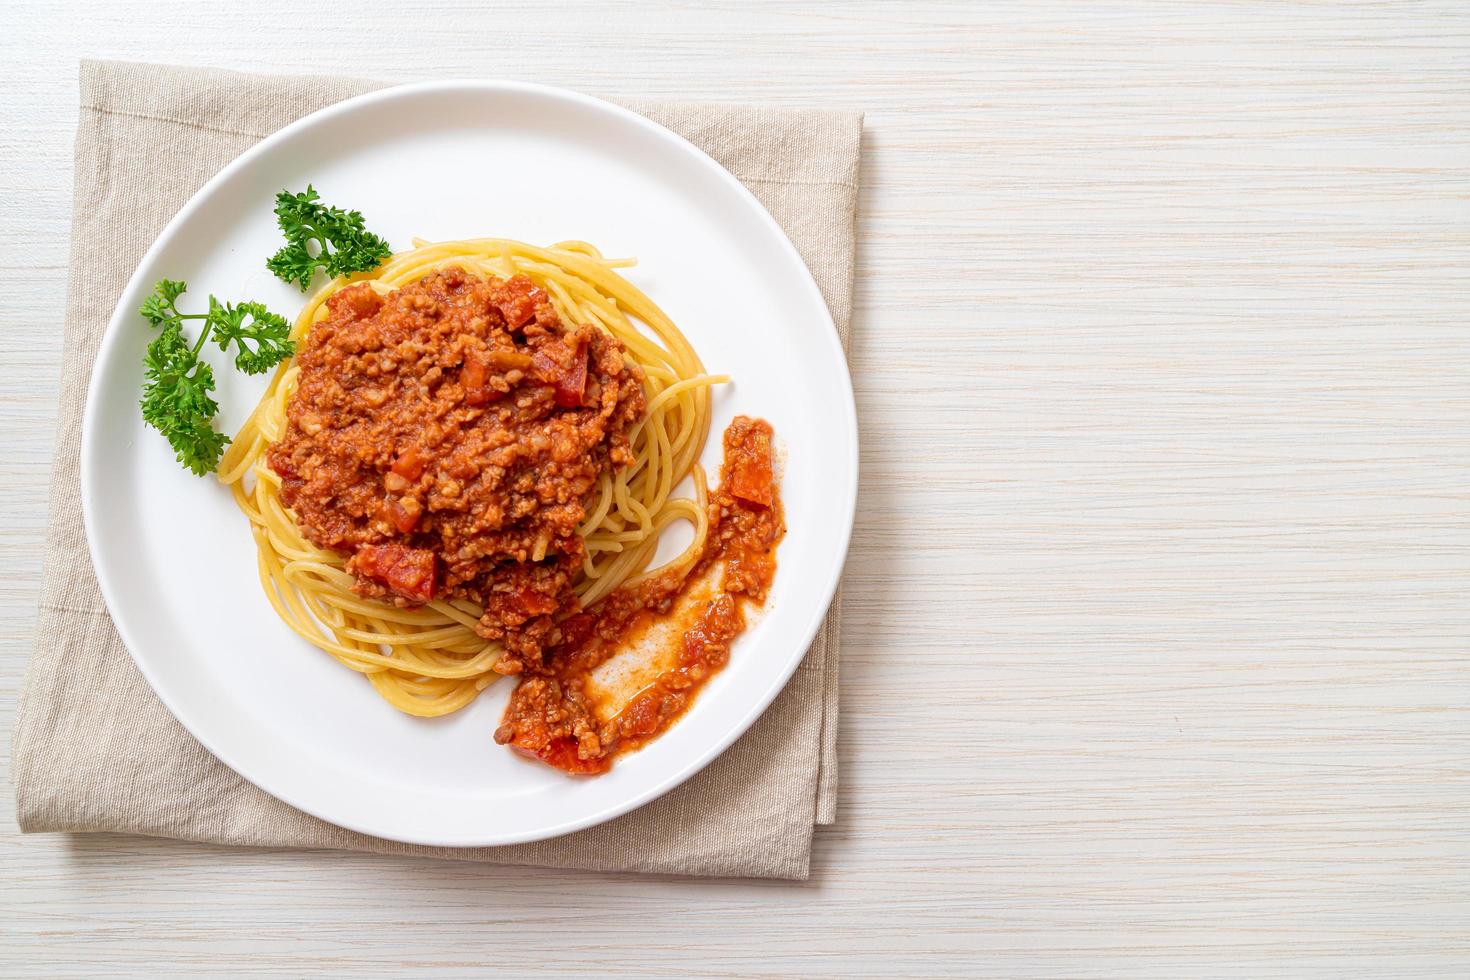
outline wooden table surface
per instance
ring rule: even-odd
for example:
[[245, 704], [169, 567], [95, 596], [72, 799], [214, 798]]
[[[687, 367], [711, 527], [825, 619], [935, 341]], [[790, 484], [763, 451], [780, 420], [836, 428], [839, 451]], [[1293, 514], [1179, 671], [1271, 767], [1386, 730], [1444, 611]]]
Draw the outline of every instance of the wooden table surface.
[[91, 56], [410, 79], [470, 74], [536, 80], [621, 98], [657, 96], [856, 107], [867, 111], [853, 364], [863, 437], [863, 488], [847, 580], [839, 822], [820, 834], [809, 883], [652, 879], [326, 853], [226, 849], [124, 837], [21, 838], [8, 785], [0, 805], [0, 973], [411, 971], [762, 975], [1446, 975], [1470, 973], [1470, 24], [1464, 3], [825, 3], [424, 5], [367, 0], [291, 13], [288, 5], [87, 3], [9, 5], [0, 42], [0, 346], [4, 452], [0, 456], [0, 723], [3, 766], [33, 627], [54, 422], [70, 211], [77, 58]]

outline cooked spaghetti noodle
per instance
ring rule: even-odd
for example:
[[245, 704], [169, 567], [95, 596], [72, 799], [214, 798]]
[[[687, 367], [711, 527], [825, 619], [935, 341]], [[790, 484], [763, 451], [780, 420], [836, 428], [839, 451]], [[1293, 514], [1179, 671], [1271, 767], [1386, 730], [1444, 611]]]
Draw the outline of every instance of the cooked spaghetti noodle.
[[[414, 249], [396, 255], [372, 273], [332, 281], [309, 300], [291, 331], [298, 346], [327, 314], [327, 299], [348, 286], [365, 282], [381, 296], [452, 265], [484, 278], [524, 275], [545, 291], [563, 324], [592, 325], [620, 340], [626, 356], [642, 369], [646, 411], [628, 432], [634, 462], [602, 474], [578, 531], [586, 548], [574, 589], [582, 605], [590, 605], [620, 586], [662, 570], [690, 564], [702, 551], [707, 530], [705, 474], [697, 464], [710, 428], [709, 386], [728, 379], [707, 374], [691, 345], [655, 303], [615, 271], [632, 260], [608, 260], [586, 242], [564, 242], [545, 249], [501, 238], [428, 244], [416, 240]], [[474, 630], [484, 610], [470, 599], [440, 599], [410, 608], [358, 595], [346, 555], [313, 545], [281, 498], [282, 479], [267, 462], [267, 450], [285, 434], [287, 410], [300, 370], [295, 357], [279, 366], [265, 394], [227, 450], [217, 473], [249, 520], [257, 546], [259, 579], [272, 606], [294, 632], [365, 676], [389, 703], [411, 715], [438, 716], [463, 708], [500, 675], [493, 670], [502, 650]], [[684, 552], [657, 571], [648, 570], [662, 530], [681, 519], [694, 527], [693, 539]], [[695, 498], [672, 495], [686, 476], [693, 478]]]

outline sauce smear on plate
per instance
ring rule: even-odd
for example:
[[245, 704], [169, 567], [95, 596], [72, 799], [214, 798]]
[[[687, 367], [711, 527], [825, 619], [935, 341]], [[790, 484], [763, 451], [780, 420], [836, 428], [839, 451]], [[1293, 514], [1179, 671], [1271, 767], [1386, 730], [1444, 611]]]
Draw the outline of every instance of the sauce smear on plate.
[[[700, 688], [726, 664], [731, 643], [746, 628], [745, 606], [763, 604], [775, 572], [775, 550], [786, 529], [772, 461], [772, 428], [763, 420], [737, 416], [724, 433], [724, 455], [719, 484], [708, 500], [710, 530], [702, 551], [691, 564], [621, 588], [590, 608], [561, 622], [561, 642], [547, 648], [540, 664], [527, 663], [494, 739], [559, 769], [576, 775], [607, 772], [615, 755], [641, 747], [666, 729], [689, 707]], [[661, 668], [655, 677], [612, 713], [592, 674], [635, 642], [641, 655]]]

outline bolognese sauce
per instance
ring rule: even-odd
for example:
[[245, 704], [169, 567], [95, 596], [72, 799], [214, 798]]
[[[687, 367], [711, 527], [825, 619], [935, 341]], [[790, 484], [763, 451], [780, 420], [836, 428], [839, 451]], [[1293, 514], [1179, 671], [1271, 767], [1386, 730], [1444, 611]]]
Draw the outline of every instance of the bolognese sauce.
[[[494, 739], [570, 773], [595, 774], [608, 770], [615, 754], [637, 748], [664, 731], [690, 704], [700, 687], [726, 664], [731, 643], [746, 628], [745, 606], [763, 604], [775, 573], [775, 550], [786, 530], [772, 461], [772, 429], [766, 421], [737, 416], [723, 434], [724, 455], [719, 484], [708, 500], [709, 531], [702, 551], [687, 568], [671, 570], [617, 590], [585, 612], [574, 614], [561, 622], [561, 639], [547, 648], [539, 662], [523, 664], [524, 672]], [[593, 673], [637, 636], [659, 623], [674, 627], [663, 631], [674, 642], [660, 673], [610, 716], [603, 716], [589, 688]]]
[[605, 473], [633, 462], [628, 430], [645, 412], [641, 373], [616, 338], [591, 326], [562, 323], [544, 290], [525, 277], [483, 278], [450, 266], [383, 295], [365, 283], [344, 288], [327, 300], [325, 318], [313, 326], [298, 354], [299, 378], [287, 407], [285, 431], [269, 451], [268, 463], [281, 479], [281, 496], [310, 542], [344, 554], [358, 593], [410, 607], [437, 599], [470, 598], [484, 607], [476, 633], [504, 644], [503, 672], [513, 672], [559, 636], [557, 621], [578, 609], [572, 583], [584, 556], [579, 531], [589, 494]]
[[[702, 685], [725, 665], [732, 641], [746, 628], [746, 606], [763, 604], [775, 572], [775, 550], [786, 530], [772, 460], [772, 429], [764, 420], [736, 417], [724, 434], [720, 481], [707, 502], [708, 532], [698, 553], [686, 564], [617, 589], [584, 611], [573, 589], [586, 552], [579, 530], [602, 477], [634, 462], [629, 431], [645, 416], [644, 374], [615, 337], [593, 326], [562, 323], [546, 292], [527, 277], [481, 277], [451, 265], [384, 294], [363, 282], [333, 294], [297, 352], [297, 385], [286, 405], [284, 430], [265, 458], [280, 480], [280, 496], [309, 542], [343, 555], [356, 593], [408, 608], [443, 599], [471, 599], [484, 609], [474, 632], [504, 646], [494, 671], [521, 676], [494, 739], [569, 773], [605, 772], [617, 754], [639, 747], [662, 732], [687, 708]], [[657, 627], [668, 643], [647, 663], [654, 673], [623, 699], [600, 697], [595, 672]]]

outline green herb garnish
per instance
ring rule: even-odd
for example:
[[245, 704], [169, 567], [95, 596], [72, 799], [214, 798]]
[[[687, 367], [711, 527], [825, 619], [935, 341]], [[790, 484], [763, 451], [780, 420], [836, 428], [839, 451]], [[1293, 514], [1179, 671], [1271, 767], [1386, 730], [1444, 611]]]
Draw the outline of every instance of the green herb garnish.
[[[199, 477], [215, 470], [229, 438], [212, 427], [218, 405], [209, 394], [216, 389], [213, 368], [198, 355], [211, 336], [223, 352], [236, 345], [235, 367], [249, 374], [260, 374], [295, 352], [288, 321], [258, 303], [222, 304], [211, 294], [207, 313], [187, 314], [178, 312], [175, 301], [188, 289], [184, 281], [160, 280], [138, 311], [159, 333], [149, 345], [144, 358], [145, 380], [141, 405], [144, 422], [162, 433], [176, 452], [178, 461]], [[204, 320], [203, 328], [192, 347], [183, 334], [184, 320]]]
[[277, 195], [275, 211], [279, 226], [289, 243], [267, 260], [267, 268], [283, 281], [294, 282], [305, 293], [316, 270], [321, 269], [331, 278], [376, 269], [392, 254], [387, 241], [365, 230], [362, 213], [331, 207], [321, 202], [317, 193], [309, 184], [304, 193], [292, 194], [283, 190]]

